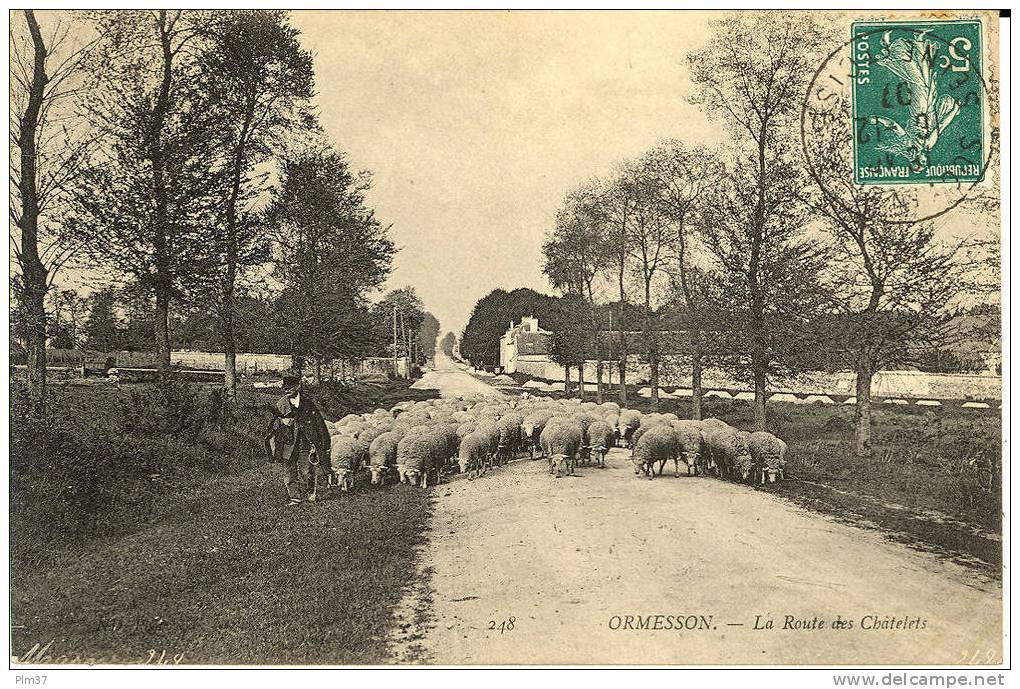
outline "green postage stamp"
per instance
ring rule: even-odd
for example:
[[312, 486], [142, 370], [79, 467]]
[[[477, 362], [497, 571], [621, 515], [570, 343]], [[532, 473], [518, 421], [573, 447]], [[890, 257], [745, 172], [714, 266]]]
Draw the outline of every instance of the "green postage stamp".
[[859, 184], [925, 184], [974, 182], [982, 179], [985, 142], [983, 103], [986, 89], [982, 77], [982, 22], [974, 21], [891, 21], [855, 22], [851, 29], [853, 76], [852, 98], [854, 125], [854, 181]]

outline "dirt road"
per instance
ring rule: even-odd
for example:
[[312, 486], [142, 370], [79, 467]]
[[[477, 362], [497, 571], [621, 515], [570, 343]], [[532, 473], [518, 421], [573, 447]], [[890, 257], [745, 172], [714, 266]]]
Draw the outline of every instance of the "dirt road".
[[437, 350], [434, 368], [425, 372], [422, 378], [415, 382], [411, 387], [418, 389], [438, 389], [442, 397], [468, 397], [480, 395], [489, 395], [499, 397], [505, 396], [491, 386], [473, 377], [460, 368], [450, 359]]
[[[429, 621], [416, 654], [419, 660], [442, 664], [676, 663], [683, 664], [886, 664], [998, 662], [1001, 651], [1001, 587], [970, 569], [883, 539], [880, 533], [839, 523], [747, 486], [706, 478], [664, 476], [651, 481], [635, 477], [624, 450], [613, 450], [606, 469], [582, 468], [577, 476], [555, 479], [547, 474], [545, 462], [522, 460], [473, 481], [455, 480], [439, 490], [423, 567], [431, 573], [431, 597], [418, 602]], [[436, 371], [443, 392], [474, 388], [479, 382], [459, 370]], [[835, 629], [837, 619], [853, 627]]]

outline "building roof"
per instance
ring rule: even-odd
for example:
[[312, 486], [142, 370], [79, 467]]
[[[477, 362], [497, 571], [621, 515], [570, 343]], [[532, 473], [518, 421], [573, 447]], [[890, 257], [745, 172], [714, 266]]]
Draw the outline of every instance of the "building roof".
[[525, 332], [518, 332], [515, 337], [518, 356], [535, 355], [548, 355], [550, 352], [549, 339], [549, 335], [545, 333]]

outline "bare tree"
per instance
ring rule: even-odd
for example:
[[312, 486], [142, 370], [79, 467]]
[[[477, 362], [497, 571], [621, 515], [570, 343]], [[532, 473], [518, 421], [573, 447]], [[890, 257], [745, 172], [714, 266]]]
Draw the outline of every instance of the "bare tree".
[[20, 12], [24, 28], [16, 15], [12, 17], [10, 40], [11, 60], [11, 105], [10, 118], [11, 154], [10, 185], [11, 243], [19, 276], [17, 295], [23, 316], [27, 322], [28, 378], [31, 412], [41, 414], [45, 411], [47, 322], [45, 298], [58, 272], [75, 254], [80, 245], [67, 234], [64, 220], [70, 191], [90, 150], [91, 140], [83, 136], [70, 112], [89, 43], [75, 43], [69, 23], [55, 22], [45, 34], [32, 9]]
[[655, 179], [659, 202], [671, 231], [668, 238], [671, 250], [669, 271], [674, 293], [682, 299], [682, 310], [690, 341], [692, 401], [692, 417], [700, 421], [703, 396], [702, 375], [706, 352], [706, 330], [710, 325], [712, 314], [710, 292], [711, 284], [705, 269], [697, 265], [694, 258], [698, 230], [703, 226], [705, 204], [715, 186], [724, 174], [724, 168], [716, 156], [702, 147], [690, 147], [677, 140], [667, 140], [648, 153], [648, 166]]
[[692, 79], [699, 89], [694, 100], [712, 114], [722, 115], [734, 136], [732, 155], [734, 169], [714, 215], [713, 252], [731, 280], [730, 295], [741, 294], [745, 303], [736, 304], [746, 321], [741, 324], [741, 346], [747, 346], [754, 389], [755, 428], [764, 430], [767, 379], [777, 360], [782, 339], [796, 332], [778, 317], [782, 313], [796, 321], [801, 315], [791, 310], [797, 297], [805, 297], [812, 277], [817, 274], [819, 259], [802, 239], [805, 217], [798, 191], [804, 183], [793, 161], [795, 119], [807, 83], [818, 61], [826, 34], [808, 14], [790, 15], [773, 12], [766, 15], [737, 15], [718, 22], [708, 47], [689, 56]]
[[625, 331], [626, 281], [628, 271], [627, 260], [631, 245], [630, 230], [637, 200], [634, 195], [636, 190], [632, 185], [622, 183], [622, 174], [606, 187], [601, 195], [601, 203], [607, 223], [607, 253], [614, 268], [619, 297], [617, 322], [619, 341], [618, 361], [619, 377], [619, 403], [625, 407], [627, 403], [626, 374], [628, 354], [628, 345]]
[[856, 392], [854, 452], [861, 456], [871, 455], [872, 405], [872, 383], [875, 372], [893, 364], [913, 363], [917, 353], [942, 347], [955, 337], [953, 323], [958, 311], [951, 307], [965, 283], [966, 262], [962, 261], [961, 243], [951, 247], [936, 240], [933, 224], [910, 222], [917, 209], [901, 195], [877, 186], [856, 186], [846, 171], [852, 168], [850, 104], [844, 102], [833, 117], [811, 119], [806, 140], [818, 186], [811, 199], [816, 210], [826, 220], [836, 252], [827, 272], [834, 314], [829, 330], [830, 347], [856, 374]]
[[671, 226], [659, 197], [659, 182], [656, 175], [655, 162], [649, 155], [632, 164], [624, 166], [619, 183], [628, 190], [627, 194], [634, 202], [629, 216], [628, 249], [627, 255], [631, 263], [631, 271], [638, 281], [643, 297], [642, 339], [650, 372], [651, 404], [653, 410], [657, 410], [659, 403], [659, 374], [660, 370], [658, 326], [655, 311], [652, 306], [654, 286], [666, 266], [670, 250]]

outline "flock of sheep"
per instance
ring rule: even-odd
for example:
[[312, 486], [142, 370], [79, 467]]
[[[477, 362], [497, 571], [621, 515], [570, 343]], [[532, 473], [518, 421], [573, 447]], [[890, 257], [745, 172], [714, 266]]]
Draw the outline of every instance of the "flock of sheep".
[[643, 413], [609, 402], [601, 403], [524, 396], [518, 399], [441, 399], [398, 403], [389, 410], [380, 409], [360, 415], [351, 414], [327, 424], [331, 437], [331, 462], [338, 485], [345, 491], [353, 487], [356, 473], [367, 466], [373, 485], [384, 485], [389, 478], [424, 487], [438, 483], [444, 474], [461, 472], [473, 478], [520, 455], [548, 458], [550, 475], [572, 474], [577, 466], [589, 464], [604, 467], [606, 454], [613, 446], [629, 447], [636, 474], [652, 478], [672, 460], [676, 477], [683, 461], [689, 474], [717, 476], [765, 484], [782, 478], [787, 444], [770, 433], [741, 431], [718, 419], [682, 420], [672, 413]]

